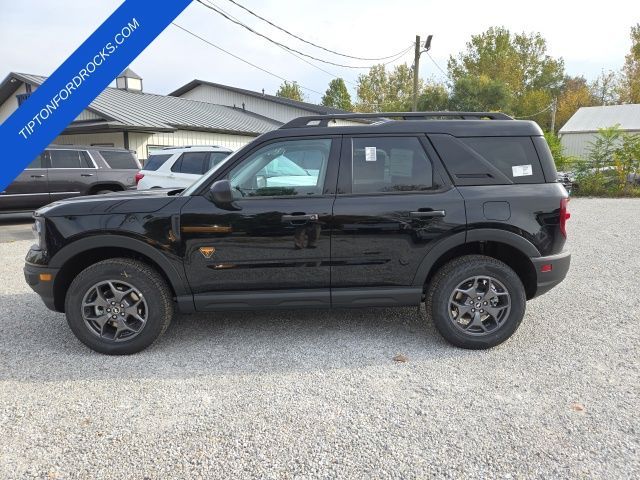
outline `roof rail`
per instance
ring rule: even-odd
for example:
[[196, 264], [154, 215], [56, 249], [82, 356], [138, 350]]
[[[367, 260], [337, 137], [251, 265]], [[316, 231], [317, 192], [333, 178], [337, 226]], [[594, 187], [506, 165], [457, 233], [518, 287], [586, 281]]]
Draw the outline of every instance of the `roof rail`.
[[218, 145], [208, 145], [202, 144], [204, 145], [195, 145], [175, 146], [166, 146], [161, 149], [163, 150], [182, 149], [193, 148], [206, 147], [215, 148], [219, 148], [228, 149], [227, 147], [223, 147]]
[[513, 118], [501, 112], [469, 112], [447, 111], [430, 111], [426, 112], [388, 112], [366, 113], [352, 113], [319, 115], [298, 117], [281, 126], [280, 129], [293, 128], [316, 127], [327, 127], [331, 120], [370, 119], [380, 119], [384, 121], [391, 121], [395, 119], [410, 120], [426, 120], [432, 118], [438, 119], [443, 117], [460, 120], [479, 119], [502, 120], [513, 120]]

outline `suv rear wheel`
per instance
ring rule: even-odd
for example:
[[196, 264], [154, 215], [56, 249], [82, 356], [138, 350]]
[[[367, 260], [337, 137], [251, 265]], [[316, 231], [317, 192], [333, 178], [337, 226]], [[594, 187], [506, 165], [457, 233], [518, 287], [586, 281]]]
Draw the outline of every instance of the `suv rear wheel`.
[[479, 255], [468, 255], [453, 260], [445, 265], [436, 273], [429, 286], [426, 298], [426, 312], [430, 314], [439, 333], [454, 346], [470, 349], [485, 349], [493, 347], [507, 340], [516, 330], [520, 324], [525, 312], [526, 297], [524, 287], [518, 275], [508, 266], [502, 262], [490, 257]]
[[96, 263], [85, 269], [74, 279], [67, 292], [65, 303], [65, 310], [68, 323], [77, 338], [90, 348], [101, 353], [117, 355], [136, 353], [151, 345], [167, 329], [173, 314], [173, 305], [171, 293], [165, 281], [154, 269], [142, 262], [125, 258], [115, 258]]

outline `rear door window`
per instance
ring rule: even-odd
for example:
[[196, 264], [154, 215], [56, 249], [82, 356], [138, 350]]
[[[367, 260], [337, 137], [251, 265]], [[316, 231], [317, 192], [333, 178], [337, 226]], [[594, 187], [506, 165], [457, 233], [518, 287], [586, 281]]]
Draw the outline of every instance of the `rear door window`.
[[544, 183], [545, 179], [537, 153], [530, 137], [466, 137], [458, 139], [461, 141], [503, 173], [508, 178], [515, 183]]
[[380, 137], [374, 138], [368, 137], [356, 138], [352, 138], [352, 193], [384, 193], [408, 191], [423, 191], [439, 188], [439, 182], [434, 182], [434, 178], [432, 164], [417, 137]]
[[42, 154], [40, 154], [31, 162], [27, 168], [30, 169], [34, 169], [41, 168], [43, 167], [42, 162]]
[[173, 154], [156, 154], [154, 155], [150, 155], [144, 165], [143, 170], [151, 171], [155, 171], [159, 169]]
[[110, 168], [115, 169], [138, 169], [138, 165], [134, 156], [131, 152], [106, 150], [98, 151]]

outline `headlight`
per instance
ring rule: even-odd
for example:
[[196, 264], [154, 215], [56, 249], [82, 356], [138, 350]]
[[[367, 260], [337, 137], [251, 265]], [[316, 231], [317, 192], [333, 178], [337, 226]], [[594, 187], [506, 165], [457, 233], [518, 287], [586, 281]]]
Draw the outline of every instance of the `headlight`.
[[39, 249], [44, 249], [46, 245], [45, 240], [45, 227], [44, 223], [45, 221], [43, 217], [35, 217], [34, 220], [35, 220], [32, 229], [33, 233], [36, 244]]

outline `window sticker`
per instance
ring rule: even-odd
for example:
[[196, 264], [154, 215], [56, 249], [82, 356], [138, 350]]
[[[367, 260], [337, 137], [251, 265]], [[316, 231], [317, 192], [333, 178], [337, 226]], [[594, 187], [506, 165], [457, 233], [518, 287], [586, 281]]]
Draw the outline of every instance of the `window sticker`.
[[375, 162], [377, 159], [377, 151], [376, 147], [365, 147], [365, 160], [368, 162]]
[[532, 165], [530, 164], [526, 164], [528, 165], [520, 165], [512, 166], [512, 171], [513, 177], [529, 176], [533, 175], [532, 169]]

